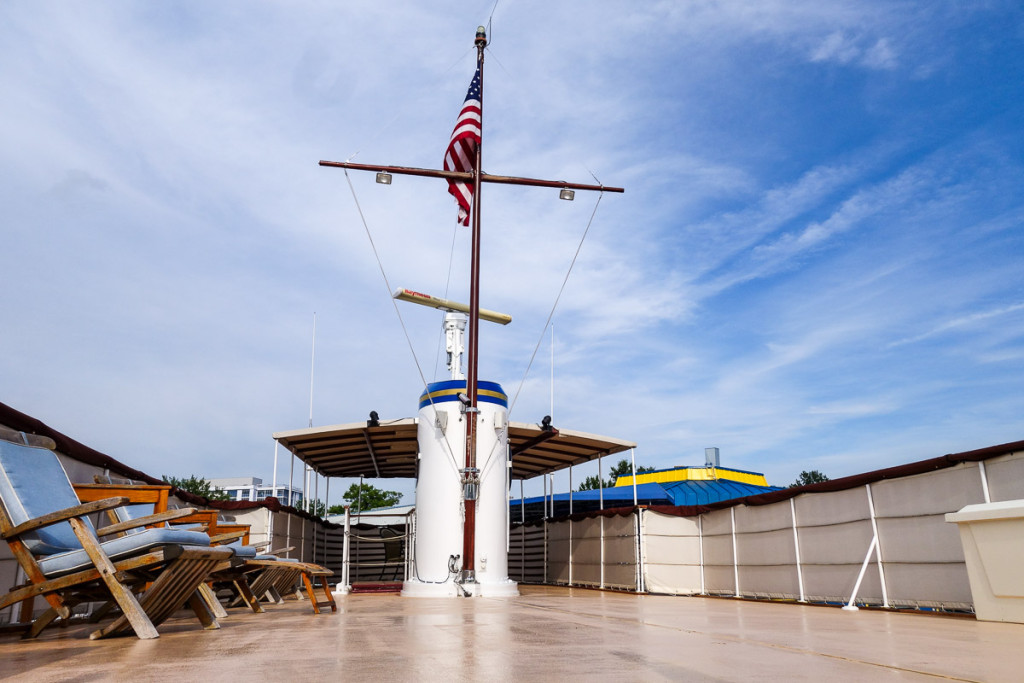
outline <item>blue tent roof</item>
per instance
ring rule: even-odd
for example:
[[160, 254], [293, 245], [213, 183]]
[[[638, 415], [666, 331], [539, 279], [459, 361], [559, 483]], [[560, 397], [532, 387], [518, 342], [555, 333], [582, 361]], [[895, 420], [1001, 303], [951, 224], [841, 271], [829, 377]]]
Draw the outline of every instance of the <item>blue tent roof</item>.
[[[761, 486], [722, 479], [713, 481], [691, 480], [672, 482], [637, 484], [637, 503], [645, 505], [671, 505], [682, 506], [701, 505], [779, 490], [781, 487]], [[618, 486], [603, 489], [603, 498], [606, 503], [633, 503], [633, 486]], [[576, 502], [599, 501], [602, 494], [597, 490], [572, 492], [572, 500]], [[570, 493], [555, 493], [554, 498], [555, 502], [568, 502]], [[540, 505], [545, 499], [541, 496], [525, 499], [525, 505], [536, 504]], [[522, 501], [518, 500], [509, 501], [512, 506], [522, 505]]]
[[[661, 485], [656, 483], [646, 483], [637, 485], [637, 499], [640, 504], [663, 504], [670, 505], [674, 504], [671, 497]], [[632, 503], [633, 497], [633, 487], [629, 486], [605, 488], [603, 494], [604, 501], [627, 502]], [[598, 502], [601, 498], [600, 490], [577, 491], [572, 493], [573, 502], [593, 501]], [[571, 494], [567, 493], [556, 493], [553, 498], [557, 502], [568, 502]], [[543, 495], [525, 499], [525, 504], [541, 504], [544, 500]], [[512, 505], [520, 505], [522, 501], [518, 499], [510, 501]]]
[[691, 480], [675, 482], [667, 482], [661, 484], [673, 501], [671, 504], [679, 506], [706, 505], [711, 503], [754, 495], [779, 490], [781, 487], [765, 486], [747, 484], [725, 479], [708, 481], [700, 480]]

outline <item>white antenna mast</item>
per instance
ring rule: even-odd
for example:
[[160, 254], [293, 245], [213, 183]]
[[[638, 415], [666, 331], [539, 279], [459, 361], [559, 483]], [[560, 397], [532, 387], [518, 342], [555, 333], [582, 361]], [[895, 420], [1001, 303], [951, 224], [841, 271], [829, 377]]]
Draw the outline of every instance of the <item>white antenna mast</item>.
[[550, 409], [549, 413], [553, 424], [555, 415], [554, 410], [554, 346], [555, 342], [554, 333], [554, 323], [552, 320], [551, 327], [551, 346], [550, 350], [551, 356], [550, 379]]
[[315, 359], [316, 318], [316, 312], [313, 312], [313, 319], [312, 351], [311, 362], [310, 389], [309, 414], [309, 427], [313, 427], [313, 397], [314, 381]]

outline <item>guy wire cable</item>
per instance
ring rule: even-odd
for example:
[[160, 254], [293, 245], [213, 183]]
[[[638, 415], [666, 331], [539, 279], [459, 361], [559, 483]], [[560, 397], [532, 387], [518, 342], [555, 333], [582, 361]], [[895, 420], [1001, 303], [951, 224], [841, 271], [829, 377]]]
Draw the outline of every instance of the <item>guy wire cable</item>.
[[511, 414], [520, 393], [534, 361], [537, 353], [547, 331], [573, 268], [588, 234], [603, 195], [603, 190], [599, 194], [593, 210], [562, 283], [534, 349], [529, 362], [511, 403], [508, 412]]
[[[409, 334], [396, 301], [391, 295], [392, 289], [363, 212], [347, 169], [343, 170], [359, 215], [388, 292], [388, 297], [391, 301], [401, 326], [418, 372], [431, 405], [434, 411], [436, 421], [437, 411], [432, 400], [429, 395], [429, 387], [417, 357]], [[445, 432], [443, 432], [448, 454], [457, 470], [459, 466]]]

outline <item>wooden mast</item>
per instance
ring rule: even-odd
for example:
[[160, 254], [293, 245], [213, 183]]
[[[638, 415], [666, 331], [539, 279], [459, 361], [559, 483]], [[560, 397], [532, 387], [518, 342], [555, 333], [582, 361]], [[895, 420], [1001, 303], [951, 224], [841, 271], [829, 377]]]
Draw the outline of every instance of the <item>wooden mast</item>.
[[469, 404], [466, 409], [466, 448], [463, 474], [465, 518], [464, 522], [462, 576], [463, 583], [475, 583], [475, 553], [476, 499], [479, 488], [479, 472], [476, 466], [476, 444], [478, 415], [479, 317], [480, 250], [481, 230], [481, 176], [484, 100], [484, 49], [487, 44], [486, 34], [482, 26], [477, 29], [475, 40], [480, 81], [480, 141], [476, 146], [476, 157], [473, 172], [474, 189], [471, 222], [471, 263], [468, 332], [467, 389]]
[[468, 333], [466, 432], [465, 465], [461, 473], [462, 477], [465, 511], [461, 584], [475, 583], [475, 553], [476, 499], [480, 483], [476, 460], [479, 346], [478, 341], [480, 303], [479, 299], [481, 220], [481, 189], [484, 182], [621, 193], [624, 188], [587, 184], [569, 183], [562, 181], [493, 175], [482, 173], [483, 103], [483, 73], [484, 49], [487, 45], [486, 31], [482, 26], [477, 29], [475, 41], [480, 79], [481, 142], [477, 144], [475, 163], [472, 172], [461, 172], [408, 167], [359, 164], [348, 162], [320, 161], [319, 166], [440, 178], [450, 181], [472, 181], [474, 189], [471, 211], [471, 261]]

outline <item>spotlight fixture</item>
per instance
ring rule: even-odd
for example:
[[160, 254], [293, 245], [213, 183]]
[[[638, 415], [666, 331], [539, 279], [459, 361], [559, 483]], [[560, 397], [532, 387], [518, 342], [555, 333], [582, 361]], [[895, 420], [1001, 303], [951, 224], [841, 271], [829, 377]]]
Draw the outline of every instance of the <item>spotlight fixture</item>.
[[545, 432], [553, 431], [552, 420], [551, 416], [548, 415], [543, 417], [541, 424], [541, 430]]
[[[559, 193], [560, 200], [573, 201], [575, 192], [573, 190], [566, 188], [562, 188]], [[382, 182], [379, 179], [378, 182]]]
[[389, 173], [383, 171], [376, 174], [376, 182], [379, 184], [390, 185], [392, 182], [392, 175]]
[[367, 420], [367, 427], [376, 427], [380, 426], [379, 420], [379, 416], [376, 410], [369, 413], [369, 420]]
[[470, 406], [470, 400], [467, 394], [462, 392], [458, 392], [456, 396], [460, 403], [461, 403], [465, 406]]

